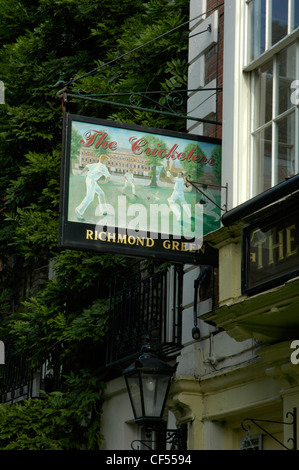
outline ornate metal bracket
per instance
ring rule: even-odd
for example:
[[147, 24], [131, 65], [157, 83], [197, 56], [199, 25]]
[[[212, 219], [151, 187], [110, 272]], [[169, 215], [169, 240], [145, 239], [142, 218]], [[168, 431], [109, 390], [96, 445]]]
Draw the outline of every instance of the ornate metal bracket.
[[[277, 442], [283, 447], [287, 450], [297, 450], [297, 413], [296, 408], [293, 408], [293, 412], [286, 412], [286, 418], [291, 417], [293, 418], [290, 422], [267, 420], [251, 418], [246, 418], [242, 420], [241, 425], [244, 431], [245, 430], [248, 434], [250, 430], [250, 426], [246, 428], [244, 424], [246, 421], [250, 421], [269, 436]], [[258, 423], [258, 422], [271, 423], [289, 425], [293, 426], [293, 437], [289, 438], [287, 442], [292, 441], [293, 443], [292, 448], [289, 448]]]
[[[165, 446], [169, 445], [169, 450], [178, 450], [182, 451], [187, 450], [187, 425], [183, 424], [177, 429], [157, 429], [151, 428], [145, 429], [146, 438], [138, 440], [137, 439], [132, 441], [131, 446], [132, 450], [141, 450], [139, 446], [143, 446], [145, 449], [152, 450], [154, 449], [154, 445], [158, 443], [160, 446], [164, 442]], [[155, 435], [153, 439], [153, 431]]]
[[[190, 180], [190, 176], [186, 176], [186, 186], [187, 188], [189, 184], [191, 185], [197, 190], [206, 198], [222, 211], [227, 211], [227, 200], [228, 194], [227, 196], [228, 188], [228, 183], [224, 186], [209, 184], [196, 181], [192, 181]], [[226, 191], [226, 195], [225, 202], [226, 200], [224, 207], [219, 206], [219, 205], [204, 192], [202, 188], [199, 188], [199, 186], [203, 187], [204, 186], [208, 187], [212, 187], [220, 189], [225, 189]]]
[[[185, 93], [193, 91], [202, 92], [214, 91], [213, 95], [223, 88], [207, 88], [200, 90], [177, 90], [165, 92], [164, 91], [154, 92], [143, 92], [112, 94], [92, 94], [81, 89], [79, 89], [72, 93], [65, 86], [63, 89], [57, 92], [56, 96], [62, 100], [63, 104], [67, 103], [69, 98], [77, 99], [94, 102], [106, 104], [113, 106], [122, 107], [146, 112], [155, 113], [176, 118], [183, 118], [188, 120], [212, 124], [218, 126], [222, 126], [221, 122], [195, 117], [178, 112], [175, 112], [175, 108], [183, 104], [183, 98], [182, 93]], [[110, 96], [129, 96], [129, 103], [122, 103], [102, 98]], [[156, 105], [159, 105], [161, 109], [156, 109], [144, 107], [141, 106], [141, 100], [145, 98]], [[163, 96], [159, 101], [153, 98], [154, 94], [159, 94]]]

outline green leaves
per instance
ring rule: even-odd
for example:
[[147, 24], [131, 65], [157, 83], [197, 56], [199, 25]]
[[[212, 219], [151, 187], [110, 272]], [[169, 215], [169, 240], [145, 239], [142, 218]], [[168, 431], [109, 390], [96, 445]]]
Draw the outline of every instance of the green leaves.
[[55, 392], [48, 394], [42, 393], [42, 400], [31, 399], [11, 405], [0, 405], [0, 450], [79, 450], [83, 448], [90, 450], [96, 450], [100, 447], [103, 437], [100, 431], [100, 414], [98, 410], [101, 404], [104, 386], [96, 377], [91, 377], [87, 371], [81, 371], [79, 375], [72, 374], [66, 378], [66, 383], [69, 393]]
[[101, 299], [103, 300], [96, 300], [90, 307], [83, 310], [82, 314], [74, 318], [69, 327], [65, 328], [63, 335], [63, 341], [66, 341], [70, 343], [78, 341], [82, 341], [90, 337], [94, 342], [99, 340], [104, 337], [107, 331], [107, 321], [108, 301]]
[[[21, 404], [0, 407], [0, 449], [43, 449], [48, 450], [82, 448], [98, 449], [101, 443], [100, 415], [103, 387], [99, 371], [103, 364], [99, 364], [106, 334], [110, 275], [135, 261], [120, 257], [57, 249], [58, 233], [62, 131], [61, 104], [56, 95], [58, 89], [53, 87], [58, 81], [67, 82], [99, 67], [96, 73], [72, 83], [70, 91], [78, 87], [93, 93], [106, 94], [108, 101], [128, 100], [132, 92], [161, 91], [166, 92], [184, 88], [186, 83], [188, 25], [181, 27], [188, 20], [189, 0], [130, 0], [102, 2], [85, 0], [0, 0], [0, 61], [1, 79], [5, 85], [5, 104], [0, 115], [0, 155], [2, 167], [0, 178], [1, 199], [0, 204], [0, 260], [3, 266], [0, 272], [1, 306], [0, 337], [5, 333], [13, 342], [18, 352], [36, 367], [47, 361], [54, 375], [54, 393], [43, 395], [42, 400], [29, 400]], [[74, 113], [148, 126], [181, 130], [185, 122], [141, 110], [122, 108], [105, 103], [90, 103], [70, 98], [67, 110]], [[159, 103], [147, 102], [141, 107], [154, 108], [167, 105], [164, 93]], [[186, 101], [182, 100], [178, 111], [185, 113]]]
[[34, 109], [25, 104], [18, 107], [10, 108], [9, 119], [10, 117], [10, 129], [14, 134], [14, 138], [16, 138], [20, 141], [24, 140], [28, 141], [45, 140], [50, 140], [54, 138], [53, 132], [49, 132], [51, 129], [51, 122], [56, 115], [48, 109]]
[[73, 354], [80, 350], [80, 344], [86, 343], [86, 339], [92, 344], [97, 342], [101, 343], [107, 331], [107, 323], [108, 301], [105, 299], [97, 299], [91, 302], [89, 306], [85, 308], [80, 312], [67, 310], [63, 303], [66, 298], [57, 289], [52, 291], [52, 296], [55, 292], [60, 296], [53, 299], [49, 293], [56, 281], [51, 281], [48, 290], [45, 288], [41, 295], [27, 299], [22, 303], [22, 307], [18, 313], [14, 314], [8, 322], [9, 333], [24, 356], [30, 359], [35, 366], [41, 365], [42, 361], [48, 360], [52, 361], [53, 351], [59, 352], [60, 360], [61, 361], [70, 354]]
[[20, 172], [18, 178], [12, 181], [7, 191], [7, 195], [5, 203], [5, 222], [7, 227], [10, 223], [13, 228], [13, 235], [8, 244], [23, 255], [27, 263], [32, 263], [38, 259], [57, 251], [58, 229], [58, 221], [57, 212], [59, 201], [60, 152], [54, 151], [51, 155], [34, 152], [29, 152], [25, 157], [25, 164], [20, 167]]
[[[125, 102], [129, 102], [129, 98], [124, 96], [118, 97], [117, 94], [142, 92], [171, 91], [187, 87], [188, 37], [188, 25], [184, 25], [184, 20], [188, 20], [188, 8], [189, 2], [182, 0], [176, 0], [172, 2], [161, 0], [153, 0], [149, 2], [144, 2], [140, 10], [136, 9], [133, 15], [124, 20], [117, 37], [117, 47], [111, 48], [105, 62], [101, 56], [102, 64], [113, 62], [108, 66], [104, 67], [95, 75], [81, 80], [82, 88], [94, 93], [112, 93], [106, 100]], [[185, 128], [185, 121], [163, 117], [144, 111], [120, 108], [116, 106], [111, 113], [111, 106], [108, 112], [109, 119], [148, 126], [182, 130], [182, 124]], [[144, 100], [140, 106], [144, 108], [161, 109], [157, 104], [151, 101]], [[180, 107], [176, 109], [177, 113], [186, 113], [186, 93]], [[103, 104], [96, 104], [97, 109], [107, 114], [107, 107]], [[96, 105], [92, 104], [88, 109], [93, 113]], [[160, 104], [165, 105], [165, 99], [161, 98]], [[123, 59], [116, 59], [124, 55]]]
[[37, 205], [33, 203], [25, 209], [17, 208], [17, 212], [15, 216], [11, 216], [10, 220], [14, 220], [17, 224], [15, 231], [15, 237], [11, 245], [18, 248], [19, 252], [24, 255], [25, 260], [32, 262], [42, 258], [45, 253], [51, 253], [52, 250], [57, 247], [58, 231], [58, 222], [53, 216], [51, 209], [40, 211]]

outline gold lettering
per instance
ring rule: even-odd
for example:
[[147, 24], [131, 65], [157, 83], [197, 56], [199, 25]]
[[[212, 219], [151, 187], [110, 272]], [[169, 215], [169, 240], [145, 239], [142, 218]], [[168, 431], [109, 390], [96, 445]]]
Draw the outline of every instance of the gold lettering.
[[164, 240], [163, 243], [163, 248], [167, 249], [168, 250], [170, 249], [178, 251], [194, 252], [200, 252], [205, 253], [205, 245], [201, 246], [195, 243], [182, 242], [176, 241]]
[[199, 247], [198, 251], [202, 252], [204, 255], [205, 251], [205, 245], [201, 245], [203, 246]]
[[292, 248], [292, 242], [296, 241], [295, 240], [294, 236], [292, 236], [292, 231], [296, 229], [296, 228], [295, 224], [292, 225], [286, 228], [286, 257], [288, 257], [296, 254], [297, 252], [297, 246], [293, 251]]
[[[258, 237], [258, 233], [262, 231], [259, 229], [255, 231], [254, 231], [252, 235], [252, 240], [255, 236], [257, 239], [257, 240], [253, 245], [253, 247], [257, 247], [257, 265], [258, 269], [262, 269], [263, 267], [263, 259], [262, 254], [263, 250], [262, 246], [265, 242], [265, 237], [263, 236]], [[253, 261], [256, 262], [256, 259]]]
[[170, 240], [164, 240], [163, 243], [163, 248], [168, 249], [170, 249]]
[[263, 267], [262, 250], [262, 246], [264, 242], [262, 241], [258, 242], [257, 241], [256, 245], [258, 249], [258, 269], [262, 269]]
[[154, 240], [151, 238], [147, 238], [146, 241], [146, 245], [147, 247], [151, 247], [154, 246]]
[[193, 243], [190, 243], [189, 246], [189, 251], [192, 252], [196, 252], [196, 250], [197, 246]]
[[196, 252], [200, 252], [205, 253], [205, 245], [200, 245], [195, 243], [191, 243], [183, 242], [182, 243], [181, 251], [186, 251], [195, 253]]
[[121, 234], [118, 234], [118, 242], [126, 244], [127, 242], [127, 236], [126, 234], [122, 236]]
[[137, 245], [145, 246], [144, 245], [144, 238], [142, 239], [139, 237], [137, 237], [137, 243], [136, 241]]
[[274, 262], [274, 257], [273, 255], [274, 249], [278, 248], [278, 260], [280, 261], [284, 258], [283, 249], [283, 230], [282, 230], [278, 232], [278, 243], [274, 244], [273, 243], [273, 236], [274, 235], [270, 234], [269, 239], [269, 265], [273, 264]]
[[86, 239], [90, 239], [93, 240], [93, 231], [91, 230], [86, 230]]
[[172, 244], [172, 249], [175, 250], [179, 251], [179, 242], [173, 241]]
[[136, 240], [135, 241], [135, 237], [131, 236], [129, 236], [127, 240], [130, 245], [135, 244]]
[[110, 242], [112, 240], [114, 243], [115, 241], [116, 234], [114, 232], [113, 234], [109, 233], [106, 235], [108, 236], [107, 241]]

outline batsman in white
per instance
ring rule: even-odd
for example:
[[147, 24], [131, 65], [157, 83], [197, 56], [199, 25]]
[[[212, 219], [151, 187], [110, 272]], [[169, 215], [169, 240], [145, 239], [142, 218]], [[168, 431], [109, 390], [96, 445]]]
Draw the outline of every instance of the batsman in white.
[[[84, 220], [83, 215], [85, 211], [89, 205], [94, 199], [95, 194], [97, 194], [99, 202], [103, 215], [107, 214], [107, 211], [105, 199], [105, 195], [99, 184], [107, 183], [110, 179], [110, 174], [108, 169], [106, 165], [109, 159], [108, 155], [101, 155], [98, 163], [91, 164], [87, 165], [81, 173], [82, 174], [87, 172], [86, 179], [86, 195], [79, 206], [76, 207], [75, 211], [76, 215], [79, 220]], [[99, 181], [103, 175], [105, 179], [103, 181]]]
[[[168, 197], [168, 202], [170, 207], [174, 213], [178, 221], [182, 220], [181, 219], [181, 212], [178, 206], [175, 204], [178, 199], [180, 200], [182, 206], [189, 218], [191, 218], [191, 212], [189, 206], [186, 202], [184, 195], [184, 188], [185, 182], [183, 172], [179, 172], [177, 177], [173, 178], [174, 185], [174, 189], [172, 194], [169, 199]], [[168, 170], [167, 175], [169, 176], [171, 175], [169, 171]]]
[[124, 185], [122, 189], [122, 191], [123, 195], [128, 185], [130, 185], [132, 190], [132, 194], [135, 196], [136, 196], [135, 189], [135, 184], [133, 172], [131, 169], [127, 171], [124, 176]]

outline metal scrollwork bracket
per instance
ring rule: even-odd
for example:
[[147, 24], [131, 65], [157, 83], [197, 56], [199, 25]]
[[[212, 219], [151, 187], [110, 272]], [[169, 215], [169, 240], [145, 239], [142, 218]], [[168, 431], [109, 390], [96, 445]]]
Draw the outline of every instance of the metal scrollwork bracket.
[[[197, 181], [191, 181], [190, 176], [186, 176], [186, 186], [187, 188], [189, 184], [190, 185], [192, 186], [197, 190], [206, 198], [222, 211], [227, 211], [227, 201], [228, 183], [224, 186], [209, 184]], [[226, 201], [224, 207], [219, 206], [216, 202], [207, 195], [202, 188], [198, 187], [200, 186], [213, 187], [219, 189], [225, 189], [226, 191]]]
[[[140, 450], [140, 445], [146, 449], [153, 450], [156, 443], [164, 442], [166, 447], [168, 445], [170, 450], [180, 450], [182, 451], [187, 450], [187, 425], [183, 423], [179, 428], [175, 429], [165, 429], [153, 428], [145, 429], [145, 434], [146, 438], [138, 440], [138, 439], [132, 441], [131, 446], [132, 450]], [[152, 434], [154, 431], [156, 435], [154, 439]]]
[[[291, 417], [292, 419], [290, 422], [280, 421], [267, 420], [251, 418], [246, 418], [242, 420], [241, 425], [245, 432], [249, 433], [250, 429], [250, 425], [246, 428], [244, 424], [247, 421], [249, 421], [255, 425], [278, 443], [287, 450], [297, 450], [297, 413], [296, 408], [293, 408], [293, 412], [289, 412], [286, 414], [286, 418]], [[267, 423], [272, 423], [288, 425], [293, 426], [293, 437], [289, 438], [287, 442], [291, 441], [293, 444], [292, 448], [286, 446], [285, 444], [280, 441], [262, 426], [259, 424], [260, 422]]]
[[[180, 107], [184, 101], [182, 94], [192, 90], [177, 90], [165, 92], [145, 92], [108, 94], [92, 94], [81, 89], [76, 89], [72, 94], [65, 85], [64, 88], [57, 92], [56, 96], [62, 100], [63, 104], [67, 103], [69, 98], [77, 99], [100, 103], [108, 105], [147, 112], [154, 113], [176, 118], [182, 118], [188, 120], [210, 124], [218, 126], [222, 126], [222, 122], [201, 118], [185, 114], [181, 112], [176, 112], [175, 108]], [[112, 101], [107, 99], [108, 96], [122, 96], [126, 94], [129, 99], [129, 103]], [[146, 99], [156, 106], [158, 105], [161, 109], [142, 107], [142, 99]], [[206, 88], [201, 91], [213, 91], [217, 92], [222, 90], [222, 88], [214, 88], [212, 89]], [[162, 95], [160, 99], [161, 100], [153, 99], [153, 96], [158, 93]], [[53, 88], [64, 83], [59, 81], [53, 87]]]

